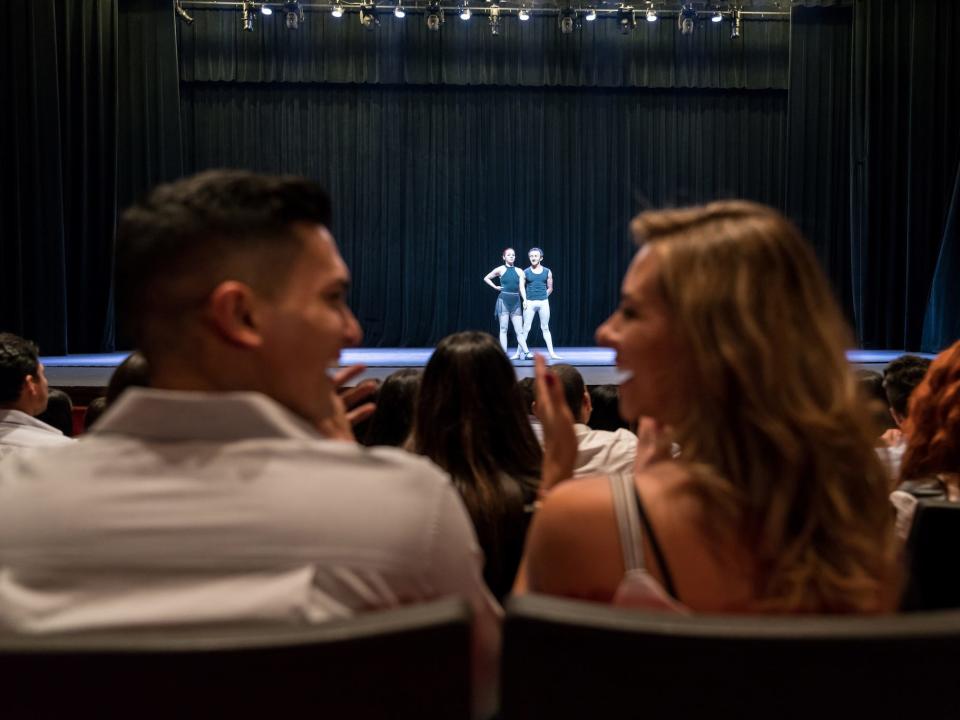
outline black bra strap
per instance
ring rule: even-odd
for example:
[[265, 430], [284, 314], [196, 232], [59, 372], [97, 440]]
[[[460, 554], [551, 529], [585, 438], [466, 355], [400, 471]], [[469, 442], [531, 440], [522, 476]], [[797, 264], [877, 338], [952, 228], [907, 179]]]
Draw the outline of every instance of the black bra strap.
[[651, 523], [650, 523], [645, 511], [640, 495], [634, 483], [633, 485], [634, 495], [637, 509], [642, 525], [646, 532], [650, 541], [651, 548], [663, 577], [666, 592], [675, 599], [679, 600], [672, 577]]

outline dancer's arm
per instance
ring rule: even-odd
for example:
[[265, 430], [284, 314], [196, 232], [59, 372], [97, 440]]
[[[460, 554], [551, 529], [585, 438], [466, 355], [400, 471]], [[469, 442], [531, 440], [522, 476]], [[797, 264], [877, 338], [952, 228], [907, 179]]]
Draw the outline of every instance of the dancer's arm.
[[523, 309], [526, 309], [527, 298], [525, 288], [526, 281], [525, 280], [525, 274], [521, 271], [517, 270], [519, 277], [519, 292], [521, 297], [522, 305]]
[[552, 271], [548, 271], [547, 284], [546, 282], [547, 287], [546, 292], [548, 298], [552, 294], [553, 290], [553, 278]]
[[483, 280], [488, 285], [492, 288], [499, 292], [501, 288], [493, 282], [493, 278], [499, 278], [503, 273], [505, 266], [499, 266], [486, 275]]

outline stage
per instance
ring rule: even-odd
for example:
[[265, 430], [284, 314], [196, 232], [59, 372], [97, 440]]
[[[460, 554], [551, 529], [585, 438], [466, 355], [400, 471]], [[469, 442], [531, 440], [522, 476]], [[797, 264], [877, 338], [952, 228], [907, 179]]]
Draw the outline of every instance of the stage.
[[[115, 367], [127, 356], [127, 352], [104, 354], [52, 356], [42, 358], [50, 385], [64, 388], [105, 387]], [[383, 379], [399, 368], [424, 367], [431, 355], [434, 348], [356, 348], [343, 351], [340, 360], [341, 366], [363, 364], [368, 368], [360, 379], [370, 378]], [[613, 350], [594, 347], [563, 347], [556, 350], [562, 359], [548, 362], [572, 364], [580, 371], [587, 385], [614, 383], [616, 376]], [[880, 370], [905, 351], [899, 350], [853, 350], [848, 352], [848, 361], [860, 368]], [[533, 360], [513, 360], [519, 378], [533, 376]]]

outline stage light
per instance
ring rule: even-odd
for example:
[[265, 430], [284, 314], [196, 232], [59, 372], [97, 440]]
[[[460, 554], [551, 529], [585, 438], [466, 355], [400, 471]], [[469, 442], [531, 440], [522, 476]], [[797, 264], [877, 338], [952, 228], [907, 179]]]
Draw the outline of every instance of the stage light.
[[342, 6], [340, 2], [337, 2], [334, 6], [331, 11], [331, 15], [335, 18], [342, 18], [344, 11]]
[[377, 15], [375, 5], [371, 3], [360, 7], [359, 12], [359, 20], [362, 27], [367, 30], [374, 30], [379, 24], [379, 19]]
[[633, 6], [622, 4], [618, 7], [617, 14], [617, 19], [621, 34], [629, 34], [636, 26], [636, 18]]
[[441, 7], [435, 2], [428, 5], [427, 10], [426, 23], [428, 30], [435, 31], [439, 31], [441, 25], [445, 22], [444, 13]]
[[194, 23], [194, 18], [190, 15], [187, 12], [181, 5], [180, 0], [176, 0], [175, 5], [175, 11], [178, 16], [188, 25]]
[[656, 22], [658, 18], [656, 10], [652, 3], [648, 3], [648, 7], [646, 11], [646, 21], [651, 23]]
[[488, 13], [488, 19], [491, 36], [498, 36], [500, 32], [500, 9], [498, 5], [494, 4], [490, 6]]
[[286, 28], [290, 30], [298, 30], [300, 22], [304, 20], [303, 9], [300, 7], [299, 0], [290, 0], [284, 3], [283, 8], [285, 15]]
[[721, 11], [717, 10], [713, 16], [711, 17], [711, 21], [714, 23], [720, 23], [723, 19]]
[[585, 16], [585, 20], [591, 22], [595, 21], [597, 17], [597, 14], [595, 9], [591, 7]]
[[731, 34], [731, 39], [739, 39], [741, 36], [741, 31], [742, 29], [741, 24], [742, 20], [740, 11], [738, 9], [734, 14], [734, 20], [732, 25]]
[[471, 17], [471, 11], [468, 4], [464, 4], [461, 9], [460, 18], [465, 21], [469, 20]]
[[568, 7], [561, 10], [558, 21], [559, 26], [562, 34], [571, 34], [576, 26], [576, 11], [569, 7]]
[[519, 20], [526, 22], [530, 19], [530, 15], [525, 6], [526, 5], [521, 5], [521, 6], [518, 12], [518, 16]]
[[260, 8], [260, 12], [265, 16], [269, 16], [273, 14], [273, 10], [269, 6], [265, 4], [261, 4]]
[[697, 15], [696, 11], [691, 3], [686, 3], [681, 9], [678, 15], [678, 25], [683, 35], [689, 35], [693, 34]]
[[248, 0], [243, 0], [241, 11], [241, 23], [243, 32], [252, 32], [254, 28], [254, 14], [251, 12]]
[[393, 12], [394, 16], [401, 19], [405, 17], [405, 12], [402, 6], [402, 4], [398, 3]]

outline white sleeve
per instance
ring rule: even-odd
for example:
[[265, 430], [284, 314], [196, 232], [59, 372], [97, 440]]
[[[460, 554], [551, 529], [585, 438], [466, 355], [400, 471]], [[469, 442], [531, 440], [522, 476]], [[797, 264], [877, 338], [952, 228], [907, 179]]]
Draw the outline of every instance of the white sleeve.
[[473, 705], [475, 717], [490, 717], [496, 708], [502, 610], [490, 593], [482, 577], [483, 557], [472, 523], [457, 491], [451, 485], [446, 488], [438, 507], [437, 530], [434, 540], [428, 569], [431, 584], [438, 589], [440, 595], [456, 595], [466, 598], [474, 613], [472, 652]]

